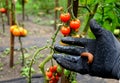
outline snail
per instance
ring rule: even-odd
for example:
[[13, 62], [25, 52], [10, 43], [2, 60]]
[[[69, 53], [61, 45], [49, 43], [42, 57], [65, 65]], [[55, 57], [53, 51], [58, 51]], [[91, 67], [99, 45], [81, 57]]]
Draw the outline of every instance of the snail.
[[80, 56], [83, 57], [87, 57], [88, 59], [87, 63], [90, 64], [93, 62], [93, 58], [94, 58], [93, 54], [89, 52], [83, 52], [83, 54], [82, 52]]

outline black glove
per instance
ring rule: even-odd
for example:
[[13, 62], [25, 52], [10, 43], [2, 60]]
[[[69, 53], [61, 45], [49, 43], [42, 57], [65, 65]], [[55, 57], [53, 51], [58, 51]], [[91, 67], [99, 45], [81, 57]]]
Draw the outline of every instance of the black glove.
[[[71, 44], [68, 46], [55, 45], [54, 49], [59, 52], [61, 53], [57, 54], [54, 54], [53, 57], [57, 62], [59, 64], [63, 67], [72, 71], [79, 72], [77, 73], [84, 74], [89, 74], [93, 76], [97, 76], [105, 78], [110, 78], [119, 79], [120, 77], [120, 44], [119, 42], [111, 32], [104, 29], [98, 24], [97, 24], [95, 20], [92, 19], [90, 22], [90, 26], [91, 30], [94, 34], [96, 38], [96, 39], [77, 38], [68, 37], [64, 37], [62, 40], [63, 43]], [[87, 63], [87, 58], [79, 56], [84, 52], [88, 52], [92, 54], [93, 54], [93, 62], [90, 64]]]

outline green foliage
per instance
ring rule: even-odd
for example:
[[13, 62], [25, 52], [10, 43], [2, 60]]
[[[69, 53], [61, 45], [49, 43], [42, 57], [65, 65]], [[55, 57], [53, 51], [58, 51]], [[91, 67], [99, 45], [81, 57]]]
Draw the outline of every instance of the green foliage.
[[10, 52], [10, 48], [6, 48], [2, 53], [0, 56], [2, 57], [6, 57]]
[[[82, 15], [84, 15], [84, 18], [82, 18], [86, 23], [86, 19], [87, 21], [89, 17], [87, 16], [92, 13], [90, 12], [93, 12], [94, 16], [93, 18], [96, 19], [99, 24], [101, 24], [102, 27], [112, 32], [114, 32], [114, 31], [118, 25], [119, 27], [120, 25], [120, 1], [118, 0], [80, 0], [80, 4], [81, 6], [80, 11], [82, 12], [78, 12]], [[95, 36], [92, 36], [93, 34], [92, 35], [90, 30], [88, 30], [88, 36], [93, 38]], [[94, 12], [93, 8], [94, 8], [97, 3], [98, 5], [98, 7], [96, 12]], [[85, 26], [84, 24], [82, 27], [83, 28], [82, 31], [85, 27]]]
[[0, 0], [0, 7], [5, 7], [6, 6], [5, 1], [6, 0]]
[[[112, 2], [117, 0], [112, 0], [107, 3], [106, 1], [105, 4], [103, 4], [101, 3], [99, 7], [98, 12], [95, 12], [99, 14], [95, 15], [95, 17], [94, 17], [97, 21], [101, 23], [102, 26], [103, 24], [103, 27], [112, 32], [113, 32], [116, 27], [118, 24], [119, 23], [118, 20], [119, 19], [116, 12], [117, 12], [116, 8], [115, 3]], [[119, 14], [120, 14], [120, 13], [119, 12]], [[98, 17], [98, 15], [99, 15], [99, 16]], [[100, 19], [100, 17], [101, 17], [101, 18]]]
[[[54, 12], [54, 10], [55, 2], [52, 0], [34, 0], [36, 1], [32, 0], [28, 0], [28, 3], [25, 4], [26, 13], [29, 14], [37, 14], [41, 12], [48, 13]], [[16, 4], [16, 7], [17, 13], [21, 13], [22, 11], [21, 12], [22, 9], [21, 4], [22, 6], [21, 1], [22, 0], [18, 0]], [[61, 7], [65, 8], [67, 7], [67, 0], [59, 0], [59, 6], [63, 6]]]
[[[22, 68], [21, 71], [21, 75], [24, 77], [29, 77], [29, 67], [26, 66]], [[35, 71], [32, 67], [31, 69], [31, 72], [32, 74], [36, 72]]]
[[59, 6], [63, 7], [65, 10], [67, 7], [67, 0], [59, 0]]
[[4, 70], [3, 69], [4, 64], [1, 62], [0, 63], [0, 71]]

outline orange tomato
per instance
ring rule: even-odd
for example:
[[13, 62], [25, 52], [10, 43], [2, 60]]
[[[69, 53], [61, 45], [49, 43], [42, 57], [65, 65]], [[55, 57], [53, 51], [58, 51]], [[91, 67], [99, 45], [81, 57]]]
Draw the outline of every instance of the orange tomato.
[[22, 27], [20, 27], [16, 25], [12, 25], [10, 28], [10, 32], [15, 36], [26, 36], [27, 34], [27, 30]]
[[20, 36], [20, 32], [19, 28], [15, 28], [12, 33], [14, 36]]
[[23, 27], [19, 27], [20, 34], [22, 35], [23, 33], [24, 28]]
[[21, 36], [26, 36], [27, 34], [27, 30], [22, 27], [19, 27], [20, 35]]
[[27, 34], [27, 30], [25, 29], [23, 29], [22, 36], [26, 36]]
[[10, 32], [12, 33], [14, 29], [18, 27], [17, 25], [12, 25], [10, 28]]

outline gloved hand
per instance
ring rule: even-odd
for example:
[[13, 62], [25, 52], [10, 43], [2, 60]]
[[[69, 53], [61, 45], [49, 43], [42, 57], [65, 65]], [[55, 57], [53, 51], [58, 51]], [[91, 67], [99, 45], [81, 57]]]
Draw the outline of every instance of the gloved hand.
[[[69, 44], [68, 46], [56, 45], [55, 45], [54, 49], [60, 53], [54, 53], [53, 57], [57, 62], [59, 64], [63, 67], [72, 71], [79, 72], [77, 73], [84, 74], [88, 74], [93, 76], [97, 76], [105, 78], [109, 78], [120, 79], [120, 44], [119, 42], [111, 32], [104, 29], [97, 23], [96, 22], [96, 21], [92, 19], [90, 22], [90, 26], [91, 30], [95, 36], [97, 38], [95, 39], [80, 38], [64, 37], [61, 41], [64, 43]], [[88, 52], [92, 54], [93, 55], [93, 59], [92, 63], [89, 64], [87, 58], [79, 56], [84, 52]]]

